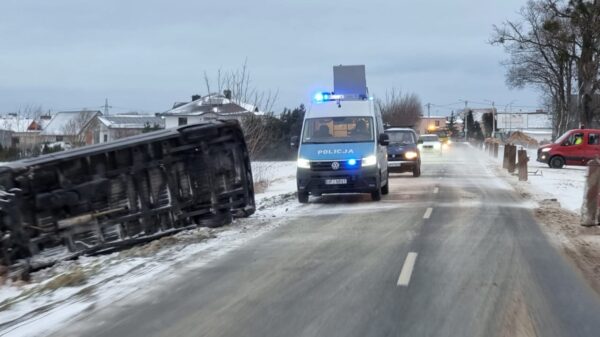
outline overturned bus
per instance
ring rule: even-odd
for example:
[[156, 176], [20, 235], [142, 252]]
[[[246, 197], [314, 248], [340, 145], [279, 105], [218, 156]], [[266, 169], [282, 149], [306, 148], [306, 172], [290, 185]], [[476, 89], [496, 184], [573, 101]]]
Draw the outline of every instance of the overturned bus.
[[250, 216], [255, 210], [253, 184], [250, 162], [242, 131], [237, 121], [220, 121], [152, 132], [115, 141], [3, 164], [0, 168], [0, 204], [1, 264], [7, 266], [18, 264], [35, 267], [34, 256], [52, 255], [59, 259], [121, 247], [149, 240], [195, 226], [220, 226], [230, 222], [232, 218]]

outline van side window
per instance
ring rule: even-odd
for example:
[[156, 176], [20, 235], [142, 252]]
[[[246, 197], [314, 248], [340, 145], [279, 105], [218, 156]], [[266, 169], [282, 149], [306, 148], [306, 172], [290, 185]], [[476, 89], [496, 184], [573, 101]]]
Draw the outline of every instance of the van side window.
[[583, 133], [574, 133], [565, 140], [562, 145], [564, 146], [568, 146], [579, 145], [583, 143], [583, 139], [584, 135]]
[[598, 134], [594, 134], [590, 133], [589, 136], [588, 144], [593, 145], [600, 145], [600, 138]]

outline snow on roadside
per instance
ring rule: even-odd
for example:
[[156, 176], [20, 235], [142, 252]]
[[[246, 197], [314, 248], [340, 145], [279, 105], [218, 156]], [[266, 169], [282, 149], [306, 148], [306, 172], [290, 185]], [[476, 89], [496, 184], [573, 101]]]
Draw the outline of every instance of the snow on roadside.
[[254, 162], [253, 167], [254, 180], [266, 181], [265, 191], [256, 194], [257, 212], [249, 218], [235, 220], [232, 225], [214, 229], [203, 228], [193, 229], [112, 254], [90, 257], [82, 257], [74, 261], [66, 261], [32, 274], [32, 281], [28, 283], [6, 281], [0, 288], [0, 336], [45, 336], [55, 332], [82, 313], [102, 309], [126, 297], [129, 302], [149, 292], [161, 282], [166, 282], [187, 270], [198, 268], [227, 253], [282, 224], [286, 212], [298, 206], [295, 200], [295, 162]]
[[[560, 203], [561, 207], [573, 212], [579, 212], [583, 201], [584, 186], [587, 168], [578, 166], [566, 166], [561, 169], [553, 169], [548, 167], [548, 165], [536, 161], [537, 155], [536, 150], [529, 148], [528, 153], [529, 158], [528, 167], [528, 182], [517, 182], [518, 186], [526, 191], [535, 201], [540, 202], [549, 199], [555, 199]], [[502, 159], [503, 147], [501, 146], [499, 150], [499, 159], [489, 159], [501, 168], [502, 164]]]

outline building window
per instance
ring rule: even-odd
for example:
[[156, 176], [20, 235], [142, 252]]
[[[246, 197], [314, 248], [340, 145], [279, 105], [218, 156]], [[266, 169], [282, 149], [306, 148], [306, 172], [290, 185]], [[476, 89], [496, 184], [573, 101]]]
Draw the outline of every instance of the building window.
[[107, 142], [108, 140], [108, 136], [109, 135], [105, 134], [103, 136], [103, 142]]
[[186, 125], [187, 125], [188, 122], [187, 117], [179, 117], [178, 120], [178, 124], [179, 126]]
[[435, 121], [435, 126], [438, 127], [440, 126], [440, 121], [438, 120]]
[[59, 142], [63, 141], [63, 136], [56, 136], [56, 141]]

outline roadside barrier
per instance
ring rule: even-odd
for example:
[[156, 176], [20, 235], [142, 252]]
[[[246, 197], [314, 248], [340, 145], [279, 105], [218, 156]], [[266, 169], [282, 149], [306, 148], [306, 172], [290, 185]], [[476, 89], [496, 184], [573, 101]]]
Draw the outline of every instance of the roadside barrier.
[[518, 151], [518, 173], [519, 181], [527, 181], [528, 179], [528, 163], [529, 159], [527, 155], [527, 151], [523, 148]]
[[581, 224], [584, 226], [593, 226], [599, 224], [598, 213], [600, 198], [599, 199], [600, 188], [600, 160], [597, 156], [595, 159], [591, 160], [587, 163], [588, 169], [584, 191], [583, 204], [581, 210]]
[[[217, 227], [231, 222], [233, 216], [244, 217], [254, 213], [255, 209], [252, 175], [248, 153], [241, 128], [236, 121], [220, 121], [152, 132], [107, 143], [89, 146], [9, 163], [0, 167], [0, 265], [16, 266], [23, 270], [39, 267], [83, 254], [95, 253], [144, 242], [195, 226]], [[43, 257], [50, 252], [53, 257]], [[55, 254], [62, 250], [68, 253]]]
[[513, 174], [515, 172], [516, 168], [516, 161], [517, 149], [516, 145], [508, 144], [504, 146], [507, 152], [507, 165], [506, 169], [507, 169], [509, 173]]

